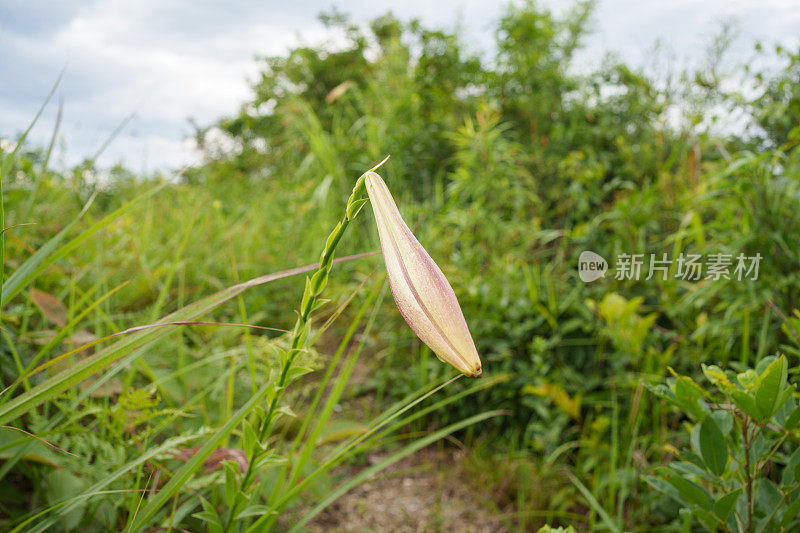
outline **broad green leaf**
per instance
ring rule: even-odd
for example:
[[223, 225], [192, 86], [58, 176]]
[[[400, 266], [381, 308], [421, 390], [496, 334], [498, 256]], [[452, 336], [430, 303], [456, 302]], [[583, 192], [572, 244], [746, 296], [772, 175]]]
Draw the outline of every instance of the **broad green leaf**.
[[[690, 450], [682, 450], [679, 456], [682, 461], [695, 465], [700, 469], [705, 470], [705, 465], [700, 455]], [[699, 454], [699, 429], [696, 425], [691, 435], [692, 439], [692, 447], [697, 448]]]
[[720, 520], [713, 514], [707, 510], [698, 508], [694, 508], [692, 512], [709, 531], [714, 531], [718, 527]]
[[790, 385], [785, 385], [782, 391], [779, 395], [775, 403], [773, 410], [773, 415], [781, 411], [781, 408], [791, 399], [795, 389], [794, 383]]
[[719, 498], [714, 505], [714, 512], [722, 521], [726, 521], [736, 504], [737, 500], [742, 492], [742, 488], [733, 491]]
[[786, 358], [782, 356], [776, 359], [770, 364], [766, 368], [759, 378], [755, 390], [755, 398], [756, 406], [761, 416], [760, 419], [764, 421], [769, 420], [777, 409], [777, 403], [786, 385], [788, 366]]
[[774, 483], [768, 479], [762, 478], [757, 481], [757, 487], [755, 493], [755, 506], [763, 511], [768, 516], [772, 516], [779, 513], [778, 509], [783, 502], [783, 495]]
[[711, 510], [711, 499], [708, 493], [700, 486], [682, 477], [677, 473], [667, 468], [661, 468], [657, 469], [668, 483], [672, 485], [681, 495], [686, 501], [703, 509], [707, 510]]
[[781, 482], [783, 486], [792, 487], [796, 487], [800, 482], [800, 446], [792, 454], [789, 458], [786, 465], [783, 470]]
[[728, 453], [727, 444], [724, 436], [713, 417], [709, 416], [700, 424], [699, 435], [699, 446], [701, 455], [706, 466], [714, 475], [719, 476], [724, 473], [728, 458]]
[[730, 393], [731, 398], [735, 405], [739, 409], [750, 417], [756, 420], [760, 420], [760, 413], [756, 405], [755, 398], [746, 392], [738, 390], [732, 390]]
[[797, 407], [796, 403], [793, 397], [793, 394], [795, 390], [795, 384], [789, 384], [784, 391], [784, 395], [788, 390], [788, 398], [782, 402], [779, 398], [780, 407], [774, 415], [774, 421], [779, 425], [785, 428], [787, 423], [787, 422]]
[[784, 425], [784, 429], [789, 430], [789, 431], [795, 428], [800, 420], [800, 405], [794, 409], [792, 413], [788, 416]]
[[204, 498], [201, 497], [201, 503], [204, 510], [203, 512], [195, 514], [194, 516], [204, 521], [209, 533], [222, 533], [222, 522], [220, 517], [214, 506]]
[[734, 420], [732, 415], [728, 411], [722, 410], [716, 410], [711, 412], [710, 416], [713, 418], [723, 435], [729, 435], [734, 426]]
[[[70, 497], [76, 494], [80, 494], [84, 492], [88, 483], [85, 479], [73, 474], [64, 468], [57, 468], [52, 470], [45, 475], [45, 495], [49, 504], [54, 504]], [[80, 504], [73, 506], [69, 512], [61, 514], [61, 524], [64, 529], [69, 530], [75, 529], [80, 522], [84, 514], [86, 503], [84, 499]]]
[[663, 384], [654, 385], [643, 380], [642, 382], [645, 388], [658, 397], [683, 410], [685, 405], [677, 399], [674, 393], [670, 388]]
[[783, 519], [781, 521], [781, 526], [785, 528], [800, 517], [800, 496], [792, 502], [792, 503], [788, 505], [784, 513]]
[[711, 482], [716, 482], [717, 478], [708, 471], [708, 469], [703, 466], [699, 466], [693, 462], [683, 461], [671, 461], [668, 466], [673, 470], [683, 475], [694, 475]]
[[757, 363], [754, 370], [757, 376], [763, 375], [766, 369], [779, 358], [773, 355], [772, 355], [761, 358]]
[[644, 479], [651, 487], [663, 493], [682, 505], [684, 505], [688, 503], [681, 495], [679, 491], [672, 485], [659, 477], [651, 476], [645, 476]]
[[701, 420], [707, 416], [707, 412], [701, 403], [701, 399], [706, 395], [705, 391], [695, 382], [691, 378], [684, 376], [677, 376], [674, 388], [674, 393], [678, 401], [682, 403], [682, 409], [697, 420]]
[[748, 392], [752, 392], [756, 386], [758, 381], [759, 374], [755, 371], [751, 369], [747, 369], [746, 371], [741, 373], [737, 375], [737, 380]]
[[702, 364], [702, 370], [705, 376], [715, 385], [719, 388], [726, 391], [731, 390], [734, 386], [727, 375], [721, 368], [716, 365], [708, 365]]

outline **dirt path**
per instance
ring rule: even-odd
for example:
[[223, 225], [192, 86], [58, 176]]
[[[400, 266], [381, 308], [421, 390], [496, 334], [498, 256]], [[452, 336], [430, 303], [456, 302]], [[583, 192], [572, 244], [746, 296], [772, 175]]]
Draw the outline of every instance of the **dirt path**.
[[[422, 451], [399, 462], [383, 472], [379, 477], [351, 491], [333, 504], [310, 525], [311, 530], [317, 532], [363, 532], [367, 531], [408, 533], [415, 532], [492, 532], [506, 531], [506, 526], [485, 504], [487, 497], [471, 486], [462, 466], [463, 454], [457, 451], [438, 451], [431, 449]], [[344, 476], [353, 475], [360, 468], [350, 466], [339, 472]], [[375, 464], [384, 457], [377, 454], [368, 458], [369, 464]]]

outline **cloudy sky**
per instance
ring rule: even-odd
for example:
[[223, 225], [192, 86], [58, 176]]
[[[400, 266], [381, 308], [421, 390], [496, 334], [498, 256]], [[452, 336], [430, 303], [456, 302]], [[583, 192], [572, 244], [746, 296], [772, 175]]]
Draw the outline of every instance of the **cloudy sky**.
[[[331, 39], [315, 16], [334, 7], [362, 22], [390, 11], [402, 19], [421, 18], [427, 25], [451, 29], [458, 25], [474, 50], [490, 49], [495, 25], [507, 3], [482, 0], [406, 0], [398, 3], [381, 0], [340, 0], [332, 2], [164, 0], [0, 0], [0, 137], [13, 137], [25, 129], [61, 71], [65, 72], [56, 94], [63, 100], [64, 111], [55, 164], [68, 165], [93, 155], [127, 116], [130, 120], [99, 159], [102, 166], [121, 161], [134, 171], [177, 168], [198, 158], [191, 144], [189, 118], [204, 126], [236, 110], [249, 95], [249, 82], [259, 70], [254, 56], [278, 54], [299, 43], [314, 44]], [[600, 0], [594, 15], [595, 28], [580, 59], [587, 65], [600, 59], [607, 52], [615, 52], [634, 65], [649, 65], [654, 42], [659, 41], [682, 63], [699, 61], [722, 20], [737, 20], [740, 36], [733, 53], [745, 60], [755, 40], [796, 46], [800, 35], [800, 11], [795, 0], [705, 0]], [[57, 106], [51, 104], [30, 136], [31, 144], [46, 145], [53, 129]], [[564, 0], [542, 1], [557, 13], [572, 3]]]

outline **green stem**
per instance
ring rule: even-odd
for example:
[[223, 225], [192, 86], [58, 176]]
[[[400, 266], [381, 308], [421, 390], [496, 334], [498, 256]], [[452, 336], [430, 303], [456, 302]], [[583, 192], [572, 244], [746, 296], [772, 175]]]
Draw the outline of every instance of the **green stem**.
[[[280, 375], [268, 408], [258, 428], [259, 443], [264, 443], [270, 435], [277, 407], [286, 389], [289, 373], [297, 356], [306, 348], [311, 313], [327, 283], [328, 275], [332, 266], [334, 251], [350, 222], [358, 213], [365, 202], [365, 175], [361, 175], [357, 181], [348, 200], [344, 215], [328, 237], [320, 257], [319, 266], [311, 277], [306, 277], [306, 284], [297, 319], [293, 330], [289, 349], [283, 361]], [[242, 492], [246, 491], [254, 481], [258, 462], [266, 452], [265, 447], [256, 443], [254, 450], [246, 450], [250, 459], [240, 486]], [[225, 531], [230, 531], [239, 511], [239, 505], [243, 498], [237, 498], [230, 510], [225, 525]], [[377, 166], [370, 170], [375, 170]]]
[[747, 513], [746, 532], [751, 533], [753, 530], [754, 495], [754, 483], [753, 474], [751, 470], [750, 455], [751, 440], [749, 438], [749, 426], [746, 422], [743, 427], [743, 441], [745, 457], [745, 465], [746, 497]]

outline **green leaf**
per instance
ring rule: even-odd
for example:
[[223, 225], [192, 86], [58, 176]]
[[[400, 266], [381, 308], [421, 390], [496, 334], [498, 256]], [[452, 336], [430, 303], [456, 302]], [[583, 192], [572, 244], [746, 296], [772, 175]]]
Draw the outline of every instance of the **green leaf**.
[[707, 412], [704, 408], [700, 401], [706, 394], [704, 390], [695, 382], [691, 378], [684, 376], [677, 376], [676, 382], [674, 388], [674, 392], [677, 399], [682, 405], [682, 409], [697, 420], [701, 420], [707, 416]]
[[272, 453], [268, 453], [261, 456], [259, 458], [254, 464], [255, 469], [260, 469], [268, 465], [271, 465], [284, 463], [288, 462], [286, 458], [276, 454]]
[[295, 412], [293, 411], [289, 405], [284, 405], [277, 409], [277, 413], [282, 414], [288, 417], [292, 418], [296, 418], [297, 416]]
[[708, 493], [700, 486], [682, 477], [677, 473], [667, 468], [662, 467], [657, 469], [664, 479], [677, 490], [686, 501], [699, 507], [706, 510], [711, 510], [711, 499]]
[[210, 531], [212, 526], [216, 525], [216, 526], [221, 528], [221, 523], [218, 516], [215, 512], [203, 511], [202, 512], [194, 513], [192, 516], [204, 522], [208, 526]]
[[732, 415], [727, 411], [723, 410], [714, 410], [710, 415], [714, 420], [721, 431], [723, 435], [728, 436], [730, 433], [734, 426], [734, 419]]
[[250, 423], [246, 419], [243, 424], [243, 439], [244, 449], [246, 453], [249, 456], [255, 451], [258, 441], [255, 431]]
[[791, 524], [792, 522], [800, 517], [800, 497], [793, 501], [790, 505], [788, 505], [784, 513], [784, 517], [781, 521], [781, 526], [785, 528]]
[[755, 495], [756, 504], [755, 507], [768, 515], [766, 516], [772, 516], [775, 512], [775, 516], [779, 516], [778, 510], [782, 502], [782, 494], [775, 484], [768, 479], [759, 479]]
[[704, 509], [695, 508], [691, 511], [709, 531], [715, 531], [719, 524], [720, 520], [714, 515], [710, 512]]
[[745, 388], [747, 392], [752, 392], [757, 385], [759, 374], [752, 369], [747, 369], [746, 371], [741, 373], [737, 375], [737, 381]]
[[[669, 467], [680, 474], [686, 476], [695, 475], [709, 482], [716, 482], [717, 478], [708, 472], [704, 465], [700, 466], [692, 462], [684, 461], [674, 461], [669, 463]], [[700, 460], [701, 464], [702, 460]]]
[[763, 375], [767, 368], [779, 358], [773, 355], [772, 355], [761, 358], [757, 363], [755, 367], [754, 371], [757, 376]]
[[[64, 468], [52, 469], [44, 478], [45, 494], [48, 503], [53, 504], [67, 499], [77, 494], [82, 494], [85, 490], [88, 483], [85, 479], [73, 474]], [[86, 506], [86, 500], [77, 505], [73, 506], [69, 512], [61, 514], [60, 522], [62, 527], [67, 530], [71, 530], [76, 528], [83, 517]]]
[[654, 476], [645, 476], [644, 479], [650, 486], [672, 498], [674, 500], [682, 505], [686, 505], [688, 502], [683, 498], [678, 490], [674, 486], [662, 479]]
[[735, 506], [737, 501], [743, 490], [739, 488], [719, 498], [714, 505], [714, 512], [722, 521], [726, 521]]
[[232, 507], [235, 501], [238, 487], [236, 472], [234, 470], [233, 463], [229, 461], [225, 461], [223, 464], [225, 475], [224, 494], [225, 498], [225, 502], [228, 507]]
[[777, 404], [779, 397], [786, 386], [788, 366], [786, 358], [782, 356], [769, 364], [758, 380], [755, 391], [755, 402], [760, 415], [760, 420], [765, 421], [770, 419], [777, 409]]
[[783, 470], [781, 481], [782, 485], [789, 487], [794, 487], [800, 484], [800, 447], [798, 447], [789, 458], [786, 465]]
[[352, 220], [359, 212], [363, 206], [369, 199], [362, 199], [354, 202], [348, 206], [347, 211], [347, 216], [348, 220]]
[[789, 384], [784, 391], [785, 394], [788, 390], [788, 397], [782, 404], [773, 417], [773, 420], [780, 426], [785, 428], [787, 422], [797, 407], [796, 403], [793, 397], [793, 394], [795, 390], [795, 384]]
[[714, 475], [719, 476], [724, 473], [728, 458], [728, 453], [727, 444], [724, 436], [712, 416], [707, 416], [700, 425], [699, 434], [699, 446], [701, 455], [706, 466]]
[[787, 418], [783, 428], [789, 431], [795, 428], [800, 420], [800, 405], [794, 409], [794, 410]]
[[756, 420], [759, 420], [761, 415], [756, 405], [755, 398], [746, 392], [738, 390], [734, 390], [730, 392], [731, 398], [736, 406], [739, 409], [750, 417]]
[[204, 521], [205, 524], [209, 533], [222, 533], [222, 522], [216, 509], [204, 498], [200, 497], [202, 506], [205, 511], [192, 515], [195, 517]]
[[794, 392], [795, 388], [794, 384], [790, 385], [786, 385], [778, 397], [775, 403], [773, 411], [773, 416], [782, 410], [780, 409], [791, 399]]
[[709, 365], [701, 364], [702, 370], [707, 379], [720, 389], [726, 391], [731, 390], [734, 386], [728, 376], [721, 368], [716, 365]]

